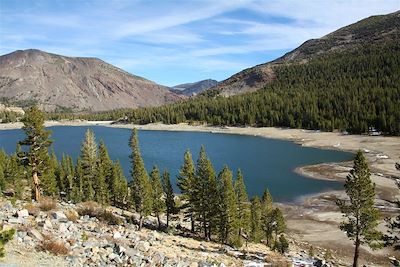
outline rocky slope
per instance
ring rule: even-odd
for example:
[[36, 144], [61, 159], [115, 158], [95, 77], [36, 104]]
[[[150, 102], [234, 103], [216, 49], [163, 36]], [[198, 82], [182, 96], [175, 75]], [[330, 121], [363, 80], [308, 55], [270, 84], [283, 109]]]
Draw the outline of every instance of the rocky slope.
[[131, 108], [157, 106], [176, 101], [182, 98], [165, 87], [140, 77], [128, 73], [97, 58], [88, 58], [68, 57], [44, 52], [39, 50], [31, 49], [23, 51], [20, 50], [0, 57], [0, 98], [9, 99], [16, 102], [34, 101], [41, 105], [44, 110], [51, 111], [58, 109], [67, 109], [75, 111], [87, 110], [98, 111], [122, 108]]
[[[0, 264], [23, 266], [180, 266], [184, 267], [229, 266], [288, 266], [289, 262], [301, 264], [317, 262], [322, 266], [345, 266], [341, 261], [332, 254], [328, 263], [322, 260], [326, 255], [326, 251], [315, 248], [315, 258], [309, 256], [305, 250], [309, 244], [292, 241], [290, 246], [291, 252], [284, 256], [271, 251], [263, 244], [250, 244], [240, 250], [221, 244], [199, 240], [182, 236], [184, 232], [177, 230], [184, 221], [176, 222], [168, 233], [146, 229], [138, 230], [136, 225], [128, 222], [128, 218], [138, 218], [138, 214], [134, 214], [111, 207], [106, 210], [112, 214], [106, 221], [93, 216], [85, 215], [79, 216], [76, 211], [89, 210], [93, 213], [93, 204], [79, 204], [59, 203], [50, 209], [48, 204], [34, 204], [18, 201], [13, 206], [10, 201], [2, 199], [0, 203], [0, 217], [4, 229], [15, 228], [16, 232], [12, 241], [6, 245], [6, 257], [0, 260]], [[149, 228], [155, 228], [155, 218], [150, 218], [144, 223]], [[117, 221], [111, 217], [119, 218], [119, 225], [109, 223]]]
[[281, 64], [296, 63], [302, 63], [306, 64], [309, 59], [333, 52], [339, 52], [345, 50], [353, 49], [359, 46], [381, 43], [396, 43], [400, 42], [400, 11], [386, 15], [376, 16], [370, 17], [340, 29], [321, 38], [308, 40], [299, 47], [279, 58], [273, 61], [250, 68], [242, 71], [219, 83], [214, 89], [219, 90], [221, 95], [228, 96], [254, 91], [262, 88], [275, 78], [274, 67]]
[[204, 80], [192, 83], [189, 83], [177, 85], [171, 88], [174, 92], [188, 96], [193, 96], [198, 94], [208, 89], [217, 85], [218, 81], [210, 79], [205, 79], [207, 80]]

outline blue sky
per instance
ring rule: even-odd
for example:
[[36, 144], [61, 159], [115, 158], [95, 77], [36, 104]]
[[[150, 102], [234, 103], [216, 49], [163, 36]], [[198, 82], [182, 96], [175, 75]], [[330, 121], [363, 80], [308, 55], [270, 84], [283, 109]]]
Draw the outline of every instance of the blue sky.
[[153, 0], [142, 1], [108, 0], [0, 0], [0, 54], [6, 54], [18, 49], [36, 48], [49, 52], [70, 56], [97, 57], [129, 72], [168, 86], [210, 78], [218, 80], [222, 80], [241, 70], [276, 58], [311, 38], [318, 38], [336, 29], [371, 15], [389, 13], [400, 9], [400, 0], [365, 0], [361, 1], [343, 0], [288, 0], [284, 1], [270, 0], [189, 0], [185, 1]]

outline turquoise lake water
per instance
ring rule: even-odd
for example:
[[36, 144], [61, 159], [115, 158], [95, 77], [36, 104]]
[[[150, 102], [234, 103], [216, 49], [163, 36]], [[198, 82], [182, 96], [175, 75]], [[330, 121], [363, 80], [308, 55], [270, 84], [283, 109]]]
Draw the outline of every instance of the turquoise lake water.
[[[168, 169], [174, 182], [179, 169], [183, 162], [183, 154], [188, 148], [192, 152], [193, 158], [196, 162], [201, 145], [205, 146], [206, 152], [212, 161], [217, 174], [226, 163], [235, 173], [238, 168], [242, 170], [249, 196], [261, 195], [267, 186], [276, 201], [291, 202], [303, 196], [330, 190], [343, 189], [343, 184], [339, 182], [317, 180], [304, 177], [294, 172], [295, 167], [326, 162], [334, 162], [350, 160], [354, 156], [350, 153], [337, 151], [303, 147], [291, 142], [252, 136], [196, 132], [143, 131], [139, 131], [139, 140], [142, 154], [146, 167], [150, 171], [153, 165], [157, 165], [161, 170]], [[84, 138], [85, 131], [90, 127], [94, 131], [97, 141], [102, 139], [108, 147], [110, 157], [115, 160], [119, 159], [129, 180], [130, 165], [129, 160], [130, 148], [127, 144], [132, 130], [97, 126], [57, 126], [48, 128], [52, 131], [53, 147], [59, 159], [63, 153], [72, 155], [75, 159], [79, 153], [81, 144]], [[8, 153], [14, 152], [16, 143], [24, 138], [23, 130], [1, 130], [0, 135], [0, 147]]]

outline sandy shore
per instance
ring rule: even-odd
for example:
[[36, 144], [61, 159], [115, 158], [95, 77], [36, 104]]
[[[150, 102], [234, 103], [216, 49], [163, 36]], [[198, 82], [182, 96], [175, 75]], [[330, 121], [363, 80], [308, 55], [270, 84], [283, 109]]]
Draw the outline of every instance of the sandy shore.
[[[47, 121], [46, 126], [66, 125], [71, 126], [81, 126], [100, 125], [118, 128], [137, 128], [143, 130], [182, 131], [192, 131], [231, 134], [238, 134], [292, 141], [302, 146], [353, 152], [359, 150], [363, 151], [369, 162], [371, 170], [371, 176], [376, 185], [377, 199], [377, 204], [386, 215], [394, 215], [398, 210], [387, 209], [394, 206], [393, 201], [400, 195], [393, 177], [400, 176], [395, 167], [395, 162], [400, 162], [400, 137], [392, 137], [357, 135], [343, 135], [339, 133], [324, 132], [307, 130], [274, 128], [228, 127], [193, 126], [185, 124], [171, 125], [158, 124], [140, 125], [112, 124], [108, 122], [66, 121], [61, 122]], [[347, 261], [351, 262], [353, 244], [338, 227], [342, 217], [335, 204], [335, 199], [345, 197], [344, 191], [333, 191], [302, 197], [298, 202], [291, 204], [278, 204], [284, 211], [287, 220], [288, 232], [292, 237], [308, 244], [325, 248], [342, 257]], [[348, 162], [337, 162], [299, 167], [295, 171], [305, 176], [316, 179], [344, 180], [352, 166], [352, 161]], [[387, 249], [372, 251], [366, 247], [362, 247], [362, 254], [363, 262], [368, 263], [374, 262], [374, 266], [386, 266], [388, 256], [395, 255], [400, 258], [400, 253]], [[0, 124], [0, 130], [22, 128], [21, 122], [11, 124]], [[304, 250], [309, 249], [304, 246]]]

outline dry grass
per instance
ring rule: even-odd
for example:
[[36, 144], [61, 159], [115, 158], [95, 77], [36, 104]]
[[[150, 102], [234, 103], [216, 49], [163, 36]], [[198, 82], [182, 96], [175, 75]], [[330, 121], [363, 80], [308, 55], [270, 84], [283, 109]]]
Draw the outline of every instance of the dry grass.
[[101, 212], [102, 208], [98, 203], [97, 203], [93, 201], [87, 201], [89, 202], [85, 202], [78, 204], [78, 206], [77, 211], [80, 216], [84, 216], [87, 215], [91, 217], [96, 217], [100, 210]]
[[77, 210], [77, 211], [80, 216], [84, 216], [87, 215], [91, 217], [95, 217], [101, 221], [105, 222], [111, 225], [118, 225], [122, 223], [122, 219], [118, 217], [111, 212], [106, 210], [97, 203], [92, 201], [88, 201], [90, 202], [84, 202], [79, 204]]
[[64, 213], [69, 221], [76, 222], [79, 217], [79, 216], [78, 212], [72, 209], [70, 209], [64, 212]]
[[57, 206], [57, 201], [51, 198], [48, 197], [44, 197], [39, 201], [38, 206], [41, 211], [47, 211], [54, 210]]
[[40, 210], [38, 206], [32, 203], [29, 203], [25, 205], [24, 208], [27, 209], [29, 214], [35, 216], [37, 216]]
[[61, 241], [54, 240], [54, 239], [48, 236], [44, 236], [44, 238], [42, 242], [38, 245], [38, 249], [43, 251], [47, 251], [52, 253], [55, 255], [67, 255], [69, 252], [69, 250], [63, 242]]

